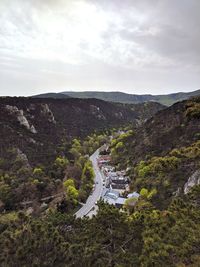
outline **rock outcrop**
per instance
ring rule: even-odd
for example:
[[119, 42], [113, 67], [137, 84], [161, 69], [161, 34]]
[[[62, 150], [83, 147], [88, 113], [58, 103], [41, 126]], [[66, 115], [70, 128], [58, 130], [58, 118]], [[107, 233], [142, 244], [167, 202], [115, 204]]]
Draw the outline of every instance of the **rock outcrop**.
[[28, 130], [33, 133], [37, 133], [36, 129], [35, 129], [34, 125], [30, 125], [27, 119], [24, 114], [24, 111], [20, 109], [19, 110], [16, 106], [6, 105], [5, 107], [8, 112], [13, 115], [16, 116], [17, 121], [22, 125]]
[[184, 194], [187, 194], [193, 186], [198, 185], [200, 184], [200, 170], [195, 171], [192, 175], [191, 175], [186, 183], [185, 182], [184, 189]]

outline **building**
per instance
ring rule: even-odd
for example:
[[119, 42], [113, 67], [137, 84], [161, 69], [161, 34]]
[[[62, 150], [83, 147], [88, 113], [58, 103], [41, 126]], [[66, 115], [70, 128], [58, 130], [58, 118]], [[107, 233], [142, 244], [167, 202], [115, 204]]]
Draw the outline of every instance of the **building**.
[[118, 191], [111, 189], [106, 189], [103, 196], [103, 200], [107, 203], [111, 205], [113, 205], [118, 208], [122, 208], [124, 205], [126, 201], [126, 200], [134, 198], [136, 199], [131, 202], [130, 203], [131, 206], [134, 206], [138, 199], [140, 195], [136, 192], [135, 192], [128, 194], [127, 198], [121, 197]]
[[111, 189], [108, 189], [103, 198], [104, 201], [109, 204], [112, 205], [116, 206], [117, 208], [121, 208], [125, 204], [126, 198], [121, 197], [119, 196], [119, 192], [116, 191]]
[[99, 155], [98, 161], [97, 159], [98, 165], [100, 168], [105, 165], [108, 165], [110, 163], [111, 159], [110, 155], [101, 155], [100, 157]]
[[115, 205], [117, 208], [122, 208], [124, 205], [126, 201], [126, 198], [120, 197], [116, 200]]
[[111, 183], [118, 184], [128, 184], [129, 182], [127, 178], [122, 176], [109, 176], [109, 177], [111, 181]]
[[126, 190], [128, 188], [128, 184], [122, 184], [116, 183], [112, 183], [111, 185], [112, 189], [122, 190]]

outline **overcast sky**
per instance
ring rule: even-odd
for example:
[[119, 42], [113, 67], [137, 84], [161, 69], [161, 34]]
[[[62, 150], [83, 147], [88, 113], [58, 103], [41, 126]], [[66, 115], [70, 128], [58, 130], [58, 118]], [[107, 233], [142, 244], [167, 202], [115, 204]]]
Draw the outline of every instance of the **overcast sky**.
[[142, 94], [147, 93], [157, 94], [181, 91], [191, 91], [200, 88], [200, 0], [84, 0], [0, 0], [0, 95], [30, 95], [47, 92], [57, 92], [67, 90], [83, 91], [88, 90], [111, 91], [122, 91], [130, 93]]

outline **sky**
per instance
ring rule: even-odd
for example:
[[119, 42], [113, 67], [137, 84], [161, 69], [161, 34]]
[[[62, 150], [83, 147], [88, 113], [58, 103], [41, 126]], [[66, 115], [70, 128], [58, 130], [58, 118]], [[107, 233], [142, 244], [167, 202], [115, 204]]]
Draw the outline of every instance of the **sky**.
[[77, 91], [121, 91], [136, 94], [164, 94], [182, 91], [189, 91], [200, 89], [200, 18], [199, 14], [200, 6], [200, 0], [87, 0], [0, 0], [0, 95], [5, 96], [23, 95], [28, 96], [46, 92]]

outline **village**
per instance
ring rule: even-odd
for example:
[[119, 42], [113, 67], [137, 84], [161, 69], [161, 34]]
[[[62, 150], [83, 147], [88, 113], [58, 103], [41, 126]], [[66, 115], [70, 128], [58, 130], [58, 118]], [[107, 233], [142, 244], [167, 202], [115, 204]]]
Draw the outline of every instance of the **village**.
[[127, 170], [116, 170], [116, 167], [112, 165], [111, 154], [110, 156], [109, 146], [105, 145], [99, 149], [99, 155], [97, 159], [97, 163], [99, 168], [100, 169], [103, 181], [103, 190], [102, 195], [101, 197], [103, 201], [118, 208], [122, 208], [127, 202], [129, 206], [134, 206], [138, 199], [140, 195], [136, 192], [134, 192], [130, 193], [130, 188], [129, 186], [130, 182], [130, 178], [127, 174]]

